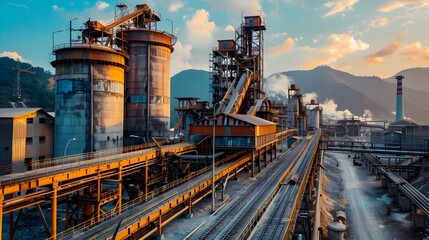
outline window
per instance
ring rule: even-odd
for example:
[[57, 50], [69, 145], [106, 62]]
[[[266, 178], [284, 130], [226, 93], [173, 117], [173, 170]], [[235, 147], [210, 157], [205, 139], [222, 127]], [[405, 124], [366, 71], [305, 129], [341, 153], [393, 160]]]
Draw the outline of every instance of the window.
[[9, 150], [9, 147], [4, 147], [4, 150], [7, 151]]
[[27, 138], [26, 139], [26, 145], [32, 145], [33, 141], [33, 138], [31, 137]]
[[33, 124], [33, 118], [27, 118], [26, 120], [27, 124]]
[[46, 156], [40, 156], [39, 159], [40, 160], [46, 159]]
[[46, 118], [39, 118], [39, 124], [45, 124], [46, 122]]
[[40, 136], [39, 139], [39, 143], [43, 143], [41, 144], [45, 143], [46, 139], [46, 137], [44, 136]]

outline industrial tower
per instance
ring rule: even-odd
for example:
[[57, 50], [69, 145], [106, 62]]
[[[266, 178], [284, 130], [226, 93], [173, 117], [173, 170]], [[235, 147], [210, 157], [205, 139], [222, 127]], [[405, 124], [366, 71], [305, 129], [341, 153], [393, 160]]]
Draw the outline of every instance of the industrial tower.
[[219, 40], [217, 48], [213, 49], [211, 57], [211, 64], [210, 68], [212, 73], [211, 85], [212, 91], [212, 101], [213, 105], [220, 103], [216, 113], [224, 112], [256, 115], [256, 110], [251, 107], [255, 106], [257, 101], [261, 101], [258, 111], [265, 101], [266, 103], [263, 87], [264, 37], [264, 32], [266, 28], [260, 16], [246, 16], [239, 29], [235, 30], [235, 39]]

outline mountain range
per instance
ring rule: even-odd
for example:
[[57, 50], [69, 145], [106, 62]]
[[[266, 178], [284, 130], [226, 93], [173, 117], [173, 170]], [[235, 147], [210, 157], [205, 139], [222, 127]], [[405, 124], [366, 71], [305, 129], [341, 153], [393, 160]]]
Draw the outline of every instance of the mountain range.
[[[394, 121], [394, 114], [396, 102], [396, 81], [393, 76], [404, 75], [403, 85], [405, 113], [406, 117], [420, 124], [429, 125], [429, 106], [427, 99], [429, 95], [429, 68], [414, 68], [401, 71], [391, 77], [384, 79], [374, 76], [357, 76], [325, 66], [321, 66], [311, 70], [287, 71], [273, 74], [264, 80], [264, 88], [272, 101], [286, 101], [288, 88], [294, 82], [300, 89], [306, 103], [312, 98], [316, 98], [324, 108], [324, 114], [341, 118], [345, 115], [363, 116], [370, 120], [371, 114], [373, 119], [380, 120]], [[34, 67], [27, 63], [18, 63], [14, 60], [3, 56], [0, 60], [0, 107], [12, 107], [11, 101], [14, 97], [14, 83], [17, 76], [15, 68], [28, 69], [36, 73], [36, 75], [21, 73], [21, 83], [22, 99], [28, 107], [39, 107], [52, 111], [54, 107], [53, 74], [39, 67]], [[202, 70], [185, 70], [171, 77], [171, 126], [177, 121], [177, 114], [173, 111], [178, 102], [175, 98], [180, 97], [195, 97], [203, 101], [209, 101], [211, 96], [210, 87], [210, 73]]]
[[[317, 98], [324, 108], [324, 112], [335, 112], [348, 115], [363, 116], [368, 120], [379, 120], [394, 121], [395, 117], [394, 113], [396, 104], [396, 81], [393, 76], [389, 78], [383, 79], [376, 76], [357, 76], [325, 66], [321, 66], [311, 70], [288, 71], [274, 74], [265, 79], [264, 86], [268, 96], [274, 101], [286, 101], [287, 97], [287, 89], [291, 83], [297, 84], [307, 102], [311, 98]], [[403, 81], [404, 91], [404, 98], [405, 116], [420, 124], [429, 125], [429, 104], [426, 104], [429, 93], [429, 83], [427, 77], [429, 74], [429, 68], [414, 68], [402, 71], [395, 75], [405, 75], [405, 80]], [[206, 101], [210, 100], [209, 85], [209, 74], [207, 71], [195, 70], [186, 70], [177, 74], [171, 78], [171, 97], [196, 97]], [[172, 109], [175, 104], [172, 100]]]

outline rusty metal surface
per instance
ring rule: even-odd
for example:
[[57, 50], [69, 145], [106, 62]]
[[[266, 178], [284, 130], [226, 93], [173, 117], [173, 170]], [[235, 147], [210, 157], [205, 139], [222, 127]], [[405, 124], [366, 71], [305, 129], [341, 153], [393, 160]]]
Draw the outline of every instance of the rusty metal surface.
[[168, 136], [169, 132], [170, 118], [170, 65], [172, 48], [170, 36], [158, 32], [150, 31], [146, 29], [133, 30], [125, 31], [124, 35], [129, 44], [128, 49], [130, 56], [128, 64], [130, 70], [126, 75], [126, 98], [125, 129], [126, 135], [135, 135], [144, 137], [150, 142], [150, 137], [157, 136]]
[[76, 138], [76, 140], [71, 142], [67, 147], [67, 154], [75, 154], [87, 152], [94, 150], [95, 151], [122, 146], [123, 134], [124, 99], [124, 91], [125, 57], [108, 48], [103, 48], [91, 49], [73, 47], [69, 49], [59, 49], [56, 55], [57, 60], [53, 64], [56, 68], [56, 83], [55, 110], [56, 114], [55, 129], [55, 156], [64, 156], [66, 146], [70, 139]]

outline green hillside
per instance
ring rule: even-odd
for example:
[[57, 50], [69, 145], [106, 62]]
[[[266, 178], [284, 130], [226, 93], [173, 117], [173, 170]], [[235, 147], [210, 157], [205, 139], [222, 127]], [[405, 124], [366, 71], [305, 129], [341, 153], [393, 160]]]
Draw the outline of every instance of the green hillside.
[[18, 75], [14, 69], [19, 65], [19, 69], [29, 69], [29, 71], [35, 72], [35, 75], [23, 73], [20, 74], [21, 86], [21, 92], [22, 96], [21, 101], [23, 101], [27, 107], [39, 107], [49, 111], [54, 110], [54, 91], [48, 89], [49, 83], [48, 79], [53, 77], [52, 73], [39, 67], [34, 67], [27, 63], [20, 63], [8, 57], [0, 57], [0, 107], [7, 108], [12, 106], [10, 102], [18, 100], [15, 93], [15, 82]]
[[202, 101], [209, 101], [210, 97], [209, 86], [209, 79], [210, 75], [209, 72], [201, 70], [185, 70], [171, 77], [171, 103], [170, 114], [171, 118], [170, 123], [171, 128], [177, 120], [178, 116], [174, 109], [178, 102], [176, 99], [178, 97], [193, 97], [198, 98]]

